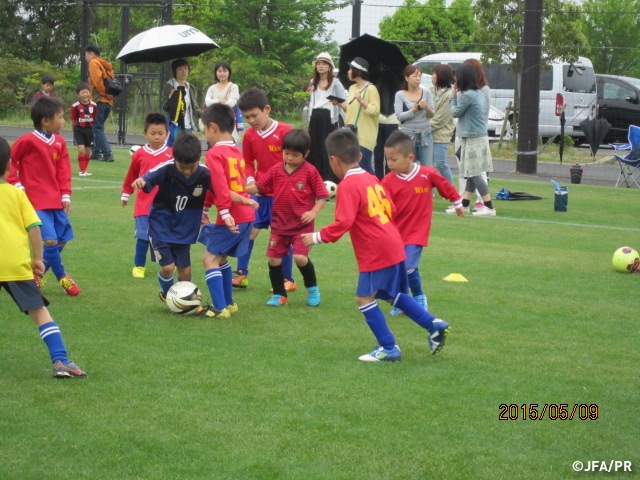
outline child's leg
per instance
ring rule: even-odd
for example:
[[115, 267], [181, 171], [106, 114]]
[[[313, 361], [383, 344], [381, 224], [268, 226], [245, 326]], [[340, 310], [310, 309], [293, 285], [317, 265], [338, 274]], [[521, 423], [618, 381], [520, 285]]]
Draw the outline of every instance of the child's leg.
[[288, 254], [282, 258], [282, 267], [284, 278], [289, 281], [295, 283], [293, 276], [293, 253], [292, 248], [290, 248]]
[[375, 300], [375, 296], [371, 296], [369, 297], [356, 297], [356, 302], [360, 311], [364, 316], [367, 324], [371, 330], [380, 346], [387, 350], [392, 350], [395, 345], [395, 338], [394, 336], [388, 327], [383, 313]]
[[147, 252], [150, 246], [150, 242], [146, 240], [141, 239], [137, 239], [136, 242], [134, 260], [134, 266], [139, 267], [145, 267], [146, 263], [146, 258]]
[[407, 271], [409, 282], [410, 291], [414, 297], [424, 294], [422, 288], [421, 277], [418, 268], [409, 268]]
[[222, 274], [223, 288], [226, 306], [230, 306], [235, 304], [233, 298], [233, 287], [232, 283], [233, 273], [230, 265], [228, 261], [225, 256], [224, 264], [223, 262], [220, 266], [221, 272]]
[[287, 302], [280, 299], [282, 298], [286, 299], [287, 293], [284, 284], [284, 279], [282, 259], [280, 258], [269, 258], [269, 275], [273, 291], [273, 298], [266, 304], [276, 306]]
[[218, 255], [214, 255], [207, 251], [204, 252], [203, 262], [205, 270], [205, 280], [214, 306], [218, 311], [222, 311], [227, 306], [223, 283], [223, 275], [220, 266], [220, 261], [225, 258]]
[[421, 307], [419, 303], [414, 298], [407, 294], [403, 293], [399, 293], [393, 301], [393, 305], [401, 309], [410, 319], [430, 332], [433, 332], [433, 322], [436, 318], [429, 312]]
[[163, 299], [165, 299], [169, 290], [174, 282], [174, 278], [175, 264], [172, 262], [169, 264], [161, 267], [158, 273], [158, 279], [160, 287], [160, 292]]
[[254, 227], [251, 232], [247, 250], [244, 254], [238, 256], [237, 261], [237, 269], [232, 282], [234, 287], [246, 288], [248, 285], [248, 281], [247, 277], [249, 272], [249, 263], [255, 241], [260, 231], [259, 229]]
[[57, 240], [44, 240], [43, 253], [43, 257], [46, 268], [51, 268], [58, 281], [67, 274], [66, 273], [61, 257], [61, 250], [58, 244]]
[[192, 270], [191, 266], [186, 266], [188, 267], [178, 267], [178, 281], [186, 281], [191, 282], [192, 280]]
[[[297, 255], [297, 254], [293, 256], [297, 266], [303, 277], [304, 284], [306, 288], [317, 287], [317, 280], [314, 265], [309, 258], [303, 255]], [[283, 260], [283, 266], [284, 264], [284, 258]]]

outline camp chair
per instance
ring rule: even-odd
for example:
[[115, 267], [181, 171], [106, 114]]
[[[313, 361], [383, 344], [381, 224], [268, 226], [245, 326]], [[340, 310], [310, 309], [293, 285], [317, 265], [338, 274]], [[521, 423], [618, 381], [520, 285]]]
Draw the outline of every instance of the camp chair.
[[640, 188], [640, 127], [630, 124], [628, 136], [628, 145], [618, 146], [615, 150], [629, 150], [628, 154], [624, 156], [613, 154], [619, 164], [621, 171], [615, 186], [617, 187], [623, 185], [628, 188], [635, 186]]

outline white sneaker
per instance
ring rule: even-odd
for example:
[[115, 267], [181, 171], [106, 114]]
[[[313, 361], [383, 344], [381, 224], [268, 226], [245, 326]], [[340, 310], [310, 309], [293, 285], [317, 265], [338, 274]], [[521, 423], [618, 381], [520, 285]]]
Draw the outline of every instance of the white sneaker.
[[474, 206], [474, 207], [473, 211], [477, 211], [481, 210], [484, 206], [484, 203], [477, 201]]
[[[447, 208], [445, 211], [446, 214], [456, 214], [456, 210], [454, 206], [452, 205], [448, 207]], [[469, 207], [465, 207], [464, 210], [465, 215], [466, 215], [470, 214], [470, 210]]]
[[496, 215], [496, 210], [483, 206], [482, 208], [473, 212], [472, 215], [476, 216], [495, 217]]

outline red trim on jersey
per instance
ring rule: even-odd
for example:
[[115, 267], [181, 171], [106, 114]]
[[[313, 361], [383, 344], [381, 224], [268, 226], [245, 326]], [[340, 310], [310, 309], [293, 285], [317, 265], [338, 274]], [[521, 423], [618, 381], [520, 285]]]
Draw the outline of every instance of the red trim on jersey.
[[271, 125], [265, 131], [259, 131], [255, 128], [251, 128], [246, 131], [242, 141], [243, 153], [246, 163], [246, 176], [247, 180], [258, 180], [275, 165], [283, 162], [282, 151], [282, 144], [284, 136], [288, 131], [292, 129], [290, 125], [273, 120]]
[[73, 104], [70, 109], [70, 117], [73, 126], [78, 126], [82, 128], [92, 128], [97, 117], [97, 104], [91, 100], [88, 104], [84, 104], [78, 101]]
[[[136, 179], [142, 176], [155, 167], [165, 162], [173, 159], [172, 148], [164, 145], [158, 150], [152, 150], [148, 144], [139, 149], [133, 154], [129, 168], [123, 182], [122, 191], [122, 198], [127, 200], [134, 191], [131, 185]], [[151, 192], [147, 193], [142, 190], [138, 190], [136, 194], [136, 199], [133, 214], [134, 217], [148, 215], [158, 187], [156, 186]]]

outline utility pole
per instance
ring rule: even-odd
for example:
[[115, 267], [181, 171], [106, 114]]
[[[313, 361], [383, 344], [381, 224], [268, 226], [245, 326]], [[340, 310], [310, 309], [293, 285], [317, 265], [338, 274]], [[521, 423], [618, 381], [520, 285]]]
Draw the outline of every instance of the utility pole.
[[523, 60], [521, 76], [519, 126], [517, 148], [516, 173], [536, 174], [537, 168], [540, 85], [540, 74], [543, 0], [525, 0], [524, 28], [522, 38], [522, 48]]
[[364, 0], [350, 0], [353, 8], [352, 13], [352, 28], [351, 39], [354, 39], [360, 36], [361, 12], [361, 6]]

